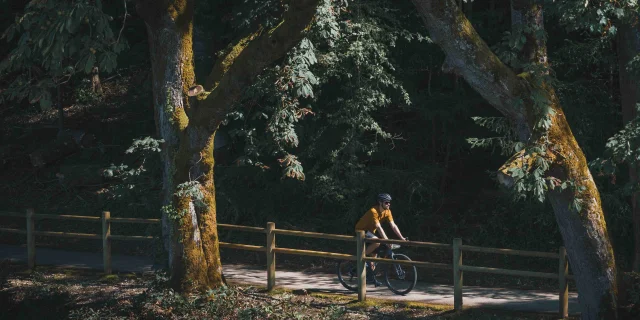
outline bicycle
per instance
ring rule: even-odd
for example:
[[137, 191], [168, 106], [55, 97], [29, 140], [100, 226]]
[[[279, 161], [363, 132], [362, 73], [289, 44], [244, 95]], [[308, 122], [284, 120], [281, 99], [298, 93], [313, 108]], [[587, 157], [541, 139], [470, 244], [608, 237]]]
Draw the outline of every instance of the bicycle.
[[[404, 265], [400, 264], [392, 264], [384, 263], [384, 278], [386, 286], [394, 293], [400, 295], [406, 295], [415, 287], [417, 280], [417, 270], [415, 266]], [[356, 261], [350, 261], [341, 261], [337, 266], [337, 273], [340, 283], [346, 288], [352, 291], [357, 291], [357, 283], [358, 279], [357, 272], [357, 265]], [[412, 261], [409, 257], [403, 254], [396, 254], [394, 251], [402, 246], [394, 244], [391, 245], [381, 244], [377, 251], [378, 257], [396, 260]], [[367, 274], [373, 272], [367, 262]], [[374, 269], [374, 273], [380, 273], [379, 267]]]

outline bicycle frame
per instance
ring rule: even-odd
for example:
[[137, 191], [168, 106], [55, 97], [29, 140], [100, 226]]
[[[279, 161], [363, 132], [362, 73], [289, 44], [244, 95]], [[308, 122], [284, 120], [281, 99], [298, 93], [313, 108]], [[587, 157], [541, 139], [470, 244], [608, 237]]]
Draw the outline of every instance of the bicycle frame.
[[[393, 292], [397, 294], [402, 295], [409, 293], [415, 286], [417, 278], [417, 273], [414, 265], [405, 270], [406, 266], [402, 266], [401, 264], [391, 263], [394, 266], [390, 269], [386, 268], [382, 271], [384, 276], [384, 280], [388, 288]], [[356, 272], [356, 266], [354, 261], [344, 261], [337, 264], [337, 269], [338, 277], [343, 286], [352, 291], [357, 291], [356, 285], [353, 281], [354, 277], [357, 277]], [[400, 248], [400, 245], [393, 244], [389, 245], [385, 244], [381, 244], [375, 251], [377, 257], [384, 259], [397, 260], [412, 260], [405, 255], [400, 253], [395, 254], [394, 250]], [[375, 275], [378, 271], [376, 267], [379, 263], [366, 261], [366, 267], [367, 273], [371, 272]], [[399, 280], [403, 282], [407, 279], [409, 287], [404, 288], [405, 286], [398, 287], [392, 284], [391, 280], [396, 283], [394, 279]], [[343, 270], [341, 266], [348, 266]], [[406, 272], [412, 270], [411, 274]]]
[[400, 247], [400, 246], [393, 248], [390, 246], [386, 244], [380, 244], [380, 246], [375, 252], [378, 258], [385, 258], [392, 259], [395, 255], [394, 250]]

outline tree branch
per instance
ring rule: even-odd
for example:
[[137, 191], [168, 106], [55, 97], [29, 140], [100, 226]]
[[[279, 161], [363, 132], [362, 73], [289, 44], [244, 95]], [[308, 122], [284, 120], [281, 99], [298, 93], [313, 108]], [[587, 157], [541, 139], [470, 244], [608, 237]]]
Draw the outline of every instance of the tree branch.
[[205, 86], [206, 90], [214, 90], [193, 109], [193, 114], [189, 117], [194, 124], [207, 127], [212, 131], [216, 130], [223, 118], [230, 110], [234, 102], [242, 92], [255, 78], [263, 69], [285, 55], [290, 49], [300, 41], [313, 20], [319, 0], [288, 0], [289, 6], [280, 24], [270, 30], [260, 29], [255, 33], [241, 40], [226, 57], [218, 61]]
[[492, 105], [516, 125], [523, 125], [527, 124], [524, 104], [518, 101], [522, 93], [529, 91], [525, 84], [510, 68], [503, 64], [480, 37], [453, 0], [412, 0], [429, 31], [430, 36], [442, 49], [446, 55], [446, 65], [465, 79], [467, 83], [485, 98]]

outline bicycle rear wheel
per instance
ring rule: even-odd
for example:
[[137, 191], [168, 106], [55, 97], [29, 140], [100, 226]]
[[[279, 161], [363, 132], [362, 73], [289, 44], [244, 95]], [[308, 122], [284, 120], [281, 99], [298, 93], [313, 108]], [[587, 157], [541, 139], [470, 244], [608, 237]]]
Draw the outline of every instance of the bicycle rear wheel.
[[[389, 289], [396, 294], [401, 295], [406, 295], [415, 287], [417, 280], [417, 270], [415, 266], [404, 265], [400, 264], [387, 264], [385, 272], [385, 282]], [[411, 259], [405, 255], [401, 254], [395, 254], [393, 258], [395, 260], [411, 261]]]
[[340, 282], [343, 286], [349, 290], [353, 291], [357, 291], [358, 286], [357, 267], [356, 262], [352, 261], [340, 261], [337, 266], [337, 272], [338, 278]]

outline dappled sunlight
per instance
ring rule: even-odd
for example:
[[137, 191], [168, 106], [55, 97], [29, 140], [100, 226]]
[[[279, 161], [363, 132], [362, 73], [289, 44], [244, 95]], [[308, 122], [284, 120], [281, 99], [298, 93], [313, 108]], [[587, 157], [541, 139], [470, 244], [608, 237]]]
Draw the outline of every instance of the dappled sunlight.
[[[558, 312], [558, 293], [529, 290], [523, 290], [499, 288], [485, 288], [470, 286], [463, 288], [464, 306], [485, 307], [499, 306], [501, 308], [524, 311]], [[336, 275], [319, 272], [315, 273], [281, 270], [276, 267], [276, 287], [291, 289], [304, 289], [309, 292], [321, 292], [351, 295], [357, 300], [357, 293], [346, 290], [339, 282]], [[423, 283], [419, 281], [415, 288], [408, 294], [403, 296], [394, 294], [385, 285], [376, 288], [372, 285], [367, 285], [367, 297], [392, 300], [413, 301], [434, 304], [440, 304], [453, 305], [453, 286]], [[226, 264], [223, 268], [227, 281], [234, 283], [253, 284], [265, 286], [267, 277], [266, 266], [259, 267], [231, 264]], [[569, 292], [569, 313], [579, 312], [577, 293]]]

